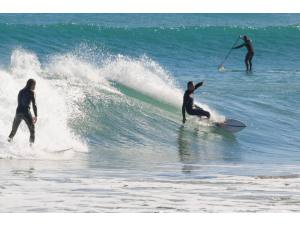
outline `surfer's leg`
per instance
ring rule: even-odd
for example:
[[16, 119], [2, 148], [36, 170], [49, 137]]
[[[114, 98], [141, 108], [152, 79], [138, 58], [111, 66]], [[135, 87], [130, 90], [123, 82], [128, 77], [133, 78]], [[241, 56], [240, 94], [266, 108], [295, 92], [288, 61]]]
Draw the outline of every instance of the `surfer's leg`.
[[30, 132], [30, 143], [34, 143], [35, 139], [35, 125], [34, 125], [31, 113], [27, 113], [29, 114], [24, 115], [24, 119], [27, 125]]
[[15, 135], [22, 120], [22, 116], [18, 114], [16, 114], [13, 122], [11, 133], [9, 135], [9, 139], [13, 139], [13, 138]]
[[250, 57], [249, 53], [247, 53], [245, 59], [246, 71], [249, 71], [249, 57]]
[[208, 111], [202, 110], [202, 115], [205, 116], [209, 119], [210, 119], [210, 113]]
[[252, 59], [254, 55], [255, 54], [251, 54], [251, 56], [249, 58], [250, 71], [252, 71]]
[[209, 120], [210, 118], [210, 113], [207, 111], [206, 111], [199, 107], [197, 107], [197, 108], [193, 110], [190, 114], [191, 115], [195, 115], [200, 117], [204, 116], [208, 118]]

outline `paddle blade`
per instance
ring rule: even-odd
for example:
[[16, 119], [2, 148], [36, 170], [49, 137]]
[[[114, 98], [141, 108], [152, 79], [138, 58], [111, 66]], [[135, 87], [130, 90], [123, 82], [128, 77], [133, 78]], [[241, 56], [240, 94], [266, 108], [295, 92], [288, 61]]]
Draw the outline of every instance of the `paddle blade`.
[[221, 64], [220, 66], [219, 64], [218, 71], [221, 72], [225, 71], [225, 68], [223, 64]]

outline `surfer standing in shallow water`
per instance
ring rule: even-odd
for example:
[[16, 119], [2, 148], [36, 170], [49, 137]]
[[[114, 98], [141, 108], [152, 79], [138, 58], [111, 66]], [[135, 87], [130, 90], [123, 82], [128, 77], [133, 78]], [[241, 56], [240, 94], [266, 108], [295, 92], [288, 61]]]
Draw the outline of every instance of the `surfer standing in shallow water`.
[[[12, 130], [9, 136], [8, 141], [11, 142], [16, 133], [19, 126], [22, 120], [24, 120], [30, 132], [30, 145], [34, 144], [35, 138], [35, 124], [37, 120], [37, 109], [34, 90], [35, 90], [36, 82], [34, 79], [29, 79], [26, 85], [23, 89], [19, 91], [18, 98], [18, 105], [16, 110], [16, 114], [13, 123]], [[30, 110], [30, 104], [32, 103], [34, 113], [35, 117], [32, 117]]]
[[252, 59], [254, 55], [254, 51], [253, 47], [252, 42], [248, 37], [249, 36], [244, 35], [242, 38], [244, 41], [244, 43], [240, 45], [234, 47], [231, 49], [238, 49], [244, 47], [248, 48], [247, 49], [247, 53], [245, 59], [246, 71], [248, 72], [252, 71]]
[[183, 99], [182, 111], [183, 121], [181, 122], [185, 123], [186, 121], [185, 112], [186, 112], [190, 115], [194, 115], [200, 117], [200, 118], [203, 116], [207, 117], [209, 120], [210, 116], [210, 113], [204, 110], [198, 106], [194, 104], [194, 97], [193, 95], [195, 90], [201, 86], [202, 86], [204, 82], [203, 81], [195, 85], [194, 85], [193, 81], [189, 81], [187, 84], [187, 89], [185, 92]]

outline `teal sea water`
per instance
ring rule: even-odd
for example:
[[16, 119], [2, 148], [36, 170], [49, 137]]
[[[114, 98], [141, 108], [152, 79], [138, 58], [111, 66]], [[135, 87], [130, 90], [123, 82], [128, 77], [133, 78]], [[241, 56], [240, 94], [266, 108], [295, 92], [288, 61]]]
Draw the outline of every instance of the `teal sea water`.
[[[0, 141], [0, 201], [7, 206], [0, 209], [4, 212], [51, 211], [91, 212], [116, 211], [152, 212], [161, 211], [299, 211], [300, 192], [300, 122], [300, 14], [0, 14]], [[12, 144], [5, 143], [15, 112], [17, 94], [30, 76], [37, 80], [36, 92], [39, 115], [36, 131], [36, 143], [32, 150], [28, 146], [28, 131], [23, 123]], [[196, 102], [211, 112], [213, 121], [221, 121], [225, 118], [233, 118], [244, 122], [248, 127], [234, 135], [214, 128], [191, 117], [183, 127], [181, 112], [182, 96], [188, 80], [205, 81], [205, 85], [195, 92]], [[246, 53], [245, 49], [234, 50], [225, 63], [225, 72], [218, 71], [218, 67], [238, 36], [246, 34], [252, 39], [255, 51], [252, 73], [246, 73], [243, 60]], [[70, 147], [74, 149], [62, 152], [57, 151]], [[20, 195], [17, 205], [16, 200], [15, 192]], [[35, 192], [27, 195], [33, 187]], [[50, 194], [53, 200], [47, 199]]]

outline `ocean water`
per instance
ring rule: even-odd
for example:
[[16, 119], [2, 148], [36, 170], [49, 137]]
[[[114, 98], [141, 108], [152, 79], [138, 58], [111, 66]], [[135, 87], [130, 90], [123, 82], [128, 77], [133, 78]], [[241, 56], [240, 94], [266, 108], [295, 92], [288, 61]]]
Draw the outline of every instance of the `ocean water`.
[[[300, 211], [300, 52], [300, 14], [0, 14], [0, 212], [271, 212], [287, 212]], [[13, 142], [7, 144], [7, 137], [10, 131], [15, 112], [18, 92], [29, 78], [35, 78], [37, 82], [36, 93], [39, 118], [36, 127], [36, 142], [32, 149], [28, 145], [29, 134], [23, 122]], [[182, 95], [188, 80], [205, 81], [205, 85], [195, 92], [195, 102], [211, 112], [213, 122], [231, 118], [243, 121], [248, 127], [233, 135], [190, 117], [184, 127], [181, 122]], [[218, 67], [238, 36], [246, 33], [252, 39], [255, 51], [252, 73], [246, 73], [243, 61], [246, 51], [242, 49], [233, 51], [224, 65], [226, 71], [218, 72]]]

